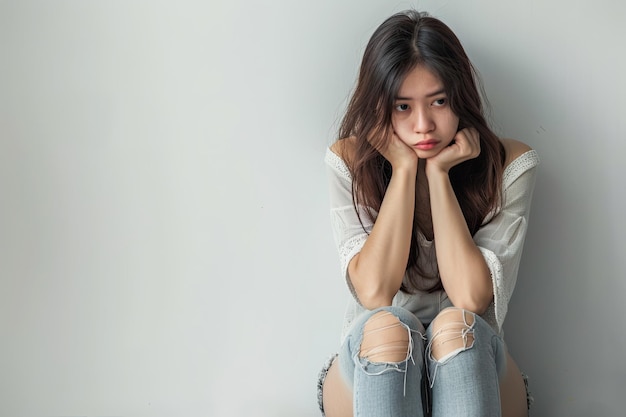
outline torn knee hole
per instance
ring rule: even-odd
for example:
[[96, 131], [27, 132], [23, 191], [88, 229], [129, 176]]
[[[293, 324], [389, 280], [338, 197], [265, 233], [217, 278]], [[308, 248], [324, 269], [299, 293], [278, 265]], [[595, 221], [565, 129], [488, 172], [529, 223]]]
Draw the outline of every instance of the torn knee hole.
[[372, 316], [366, 323], [363, 330], [363, 337], [360, 348], [359, 357], [367, 359], [372, 362], [376, 362], [395, 363], [405, 361], [410, 355], [410, 340], [409, 329], [398, 318], [388, 311], [380, 311]]
[[459, 309], [448, 309], [441, 312], [432, 323], [433, 329], [429, 348], [431, 357], [437, 361], [442, 361], [458, 352], [471, 348], [474, 342], [474, 323], [475, 319], [473, 313]]

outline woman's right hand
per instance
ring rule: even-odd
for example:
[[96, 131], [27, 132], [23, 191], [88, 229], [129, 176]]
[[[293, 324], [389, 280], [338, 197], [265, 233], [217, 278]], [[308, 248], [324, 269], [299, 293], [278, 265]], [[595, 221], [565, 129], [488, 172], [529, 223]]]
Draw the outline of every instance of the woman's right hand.
[[415, 151], [401, 140], [395, 132], [392, 132], [391, 138], [386, 142], [386, 146], [381, 150], [378, 151], [383, 155], [383, 157], [389, 161], [392, 166], [393, 170], [402, 169], [404, 168], [417, 170], [418, 161], [418, 157]]
[[368, 309], [391, 305], [393, 298], [401, 287], [409, 256], [414, 214], [418, 159], [416, 152], [402, 141], [396, 134], [392, 133], [377, 150], [388, 160], [392, 167], [392, 173], [372, 229], [360, 252], [352, 258], [348, 265], [348, 275], [361, 304]]

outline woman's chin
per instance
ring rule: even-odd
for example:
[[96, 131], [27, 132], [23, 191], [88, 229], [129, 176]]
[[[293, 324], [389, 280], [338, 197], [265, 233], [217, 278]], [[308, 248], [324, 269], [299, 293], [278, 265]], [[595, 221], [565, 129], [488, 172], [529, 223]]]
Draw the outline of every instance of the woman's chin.
[[415, 151], [419, 159], [428, 159], [437, 155], [443, 149], [439, 148], [433, 148], [435, 149], [426, 150], [422, 150], [416, 149]]

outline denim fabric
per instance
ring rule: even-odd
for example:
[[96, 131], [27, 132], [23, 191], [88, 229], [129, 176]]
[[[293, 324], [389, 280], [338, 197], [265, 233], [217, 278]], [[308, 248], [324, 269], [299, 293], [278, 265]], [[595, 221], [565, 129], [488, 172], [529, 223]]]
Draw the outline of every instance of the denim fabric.
[[[426, 359], [428, 366], [429, 385], [431, 389], [432, 407], [432, 417], [449, 416], [488, 417], [501, 415], [501, 410], [499, 388], [499, 381], [506, 371], [506, 350], [502, 338], [495, 333], [485, 320], [471, 312], [465, 312], [473, 317], [473, 323], [467, 327], [466, 332], [473, 335], [473, 343], [446, 356], [437, 361], [432, 356], [427, 348]], [[431, 344], [433, 340], [433, 330], [431, 325], [427, 330], [427, 339]]]
[[[389, 306], [365, 312], [355, 320], [340, 350], [338, 358], [341, 371], [344, 379], [353, 390], [354, 417], [374, 416], [379, 417], [391, 417], [404, 416], [419, 417], [423, 416], [422, 385], [422, 376], [424, 372], [424, 346], [423, 337], [425, 329], [416, 317], [409, 311], [399, 307]], [[398, 317], [411, 333], [412, 345], [412, 351], [403, 362], [395, 363], [373, 363], [359, 356], [360, 347], [362, 339], [363, 328], [370, 317], [378, 312], [383, 310], [388, 311]]]
[[[500, 416], [499, 387], [499, 376], [504, 374], [506, 362], [506, 350], [502, 340], [482, 318], [470, 312], [465, 312], [475, 318], [466, 330], [473, 335], [473, 343], [446, 356], [439, 361], [434, 360], [430, 353], [430, 343], [433, 337], [431, 324], [427, 331], [411, 312], [400, 307], [391, 306], [364, 312], [353, 323], [339, 352], [338, 361], [343, 378], [353, 391], [354, 417], [421, 417], [425, 416], [440, 417], [449, 416], [482, 417]], [[388, 311], [397, 317], [410, 333], [411, 349], [405, 360], [397, 363], [373, 363], [359, 356], [364, 325], [373, 315], [382, 310]]]

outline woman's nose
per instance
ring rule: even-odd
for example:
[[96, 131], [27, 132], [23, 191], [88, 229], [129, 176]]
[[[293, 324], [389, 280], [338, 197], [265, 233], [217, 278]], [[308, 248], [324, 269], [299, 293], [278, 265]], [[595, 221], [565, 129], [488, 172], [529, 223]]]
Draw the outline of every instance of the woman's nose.
[[433, 120], [431, 116], [428, 111], [422, 110], [418, 110], [414, 112], [413, 129], [415, 133], [427, 133], [433, 130], [435, 125]]

